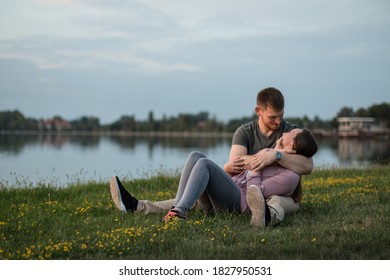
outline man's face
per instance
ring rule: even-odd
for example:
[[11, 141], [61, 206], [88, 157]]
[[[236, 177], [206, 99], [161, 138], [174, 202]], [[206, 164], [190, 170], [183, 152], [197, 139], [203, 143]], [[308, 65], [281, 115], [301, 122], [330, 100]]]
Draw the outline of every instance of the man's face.
[[286, 148], [290, 146], [291, 149], [293, 146], [293, 145], [296, 135], [302, 132], [302, 130], [297, 128], [296, 129], [292, 129], [291, 131], [283, 133], [283, 135], [276, 141], [278, 142], [277, 145], [282, 148]]
[[256, 112], [257, 112], [261, 122], [269, 129], [273, 131], [278, 130], [279, 128], [284, 115], [284, 110], [279, 111], [270, 106], [266, 106], [268, 107], [256, 107]]

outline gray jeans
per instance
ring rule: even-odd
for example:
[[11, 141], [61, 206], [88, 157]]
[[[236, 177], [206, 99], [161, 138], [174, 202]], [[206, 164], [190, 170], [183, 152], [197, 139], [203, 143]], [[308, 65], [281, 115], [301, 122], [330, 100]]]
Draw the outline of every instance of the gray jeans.
[[[170, 200], [155, 202], [144, 200], [140, 200], [138, 204], [137, 210], [146, 213], [159, 213], [167, 211], [174, 205], [183, 211], [188, 211], [195, 203], [198, 198], [198, 206], [210, 213], [214, 213], [222, 209], [227, 209], [236, 211], [240, 211], [240, 192], [239, 188], [229, 176], [218, 166], [199, 152], [192, 152], [188, 158], [182, 173], [179, 186], [175, 200]], [[291, 197], [283, 197], [274, 195], [266, 199], [269, 206], [271, 217], [270, 225], [274, 225], [283, 221], [285, 215], [298, 211], [300, 207]]]
[[198, 201], [200, 207], [209, 213], [215, 213], [221, 210], [227, 210], [240, 212], [240, 189], [228, 174], [220, 167], [200, 152], [192, 152], [189, 156], [182, 171], [178, 188], [174, 203], [175, 208], [185, 213], [191, 209], [194, 204]]

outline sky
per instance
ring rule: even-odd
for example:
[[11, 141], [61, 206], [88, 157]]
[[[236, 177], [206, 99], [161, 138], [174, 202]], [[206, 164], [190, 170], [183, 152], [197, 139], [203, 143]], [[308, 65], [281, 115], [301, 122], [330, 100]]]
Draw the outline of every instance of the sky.
[[196, 114], [206, 110], [213, 117], [223, 121], [252, 115], [255, 105], [256, 94], [263, 88], [272, 86], [282, 90], [286, 100], [285, 117], [319, 117], [324, 120], [333, 118], [342, 107], [349, 107], [355, 110], [390, 101], [390, 0], [284, 0], [198, 0], [194, 1], [174, 0], [155, 1], [143, 0], [0, 0], [0, 111], [19, 110], [27, 117], [47, 119], [57, 115], [72, 121], [83, 116], [99, 117], [101, 124], [112, 123], [124, 115], [134, 116], [139, 120], [146, 119], [151, 110], [157, 119], [185, 113]]

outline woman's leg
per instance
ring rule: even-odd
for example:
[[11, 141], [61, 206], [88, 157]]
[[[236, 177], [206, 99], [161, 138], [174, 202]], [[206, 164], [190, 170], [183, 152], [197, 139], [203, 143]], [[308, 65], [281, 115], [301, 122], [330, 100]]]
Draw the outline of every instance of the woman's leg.
[[179, 200], [175, 205], [175, 209], [185, 214], [201, 196], [202, 194], [206, 193], [210, 200], [215, 212], [224, 209], [235, 211], [240, 211], [240, 191], [238, 187], [228, 174], [225, 173], [222, 168], [207, 158], [199, 158], [193, 167], [183, 191]]
[[190, 153], [187, 159], [183, 169], [181, 173], [179, 184], [175, 199], [173, 205], [174, 206], [179, 202], [187, 185], [187, 183], [194, 167], [198, 160], [202, 158], [206, 158], [206, 156], [200, 152], [195, 151]]
[[287, 197], [292, 195], [300, 180], [300, 176], [292, 171], [282, 167], [278, 166], [271, 166], [263, 169], [260, 176], [250, 177], [248, 180], [247, 186], [254, 184], [258, 186], [263, 193], [264, 197], [268, 197], [272, 195], [287, 196]]

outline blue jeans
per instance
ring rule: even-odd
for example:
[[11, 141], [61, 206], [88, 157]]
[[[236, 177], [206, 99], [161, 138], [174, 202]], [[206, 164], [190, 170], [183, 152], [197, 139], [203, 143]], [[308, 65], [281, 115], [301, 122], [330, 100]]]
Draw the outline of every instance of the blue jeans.
[[220, 167], [200, 152], [192, 152], [189, 156], [182, 172], [174, 204], [174, 208], [185, 214], [199, 199], [199, 206], [210, 213], [214, 213], [223, 210], [235, 211], [240, 212], [240, 189], [228, 174]]

